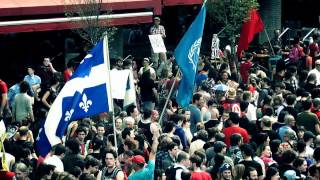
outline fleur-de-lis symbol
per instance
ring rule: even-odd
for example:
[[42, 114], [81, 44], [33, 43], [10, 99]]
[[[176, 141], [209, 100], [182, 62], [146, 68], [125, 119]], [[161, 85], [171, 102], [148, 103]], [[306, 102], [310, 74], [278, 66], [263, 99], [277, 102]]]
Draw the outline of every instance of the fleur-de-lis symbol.
[[43, 129], [44, 128], [40, 128], [38, 134], [37, 139], [36, 137], [36, 141], [39, 141], [40, 139], [40, 135]]
[[81, 108], [86, 112], [88, 112], [89, 109], [92, 104], [92, 101], [87, 98], [86, 94], [84, 94], [82, 98], [82, 102], [79, 103], [79, 107]]
[[72, 115], [74, 111], [74, 109], [69, 110], [71, 111], [66, 111], [65, 115], [65, 119], [63, 120], [68, 121], [70, 120]]

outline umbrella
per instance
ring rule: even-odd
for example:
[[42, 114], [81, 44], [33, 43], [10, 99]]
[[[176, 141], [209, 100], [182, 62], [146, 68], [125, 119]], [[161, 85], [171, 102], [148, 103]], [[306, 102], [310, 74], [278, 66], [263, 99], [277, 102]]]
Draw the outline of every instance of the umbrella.
[[220, 84], [216, 85], [212, 88], [216, 91], [220, 91], [225, 92], [229, 90], [229, 87], [227, 85], [223, 84]]

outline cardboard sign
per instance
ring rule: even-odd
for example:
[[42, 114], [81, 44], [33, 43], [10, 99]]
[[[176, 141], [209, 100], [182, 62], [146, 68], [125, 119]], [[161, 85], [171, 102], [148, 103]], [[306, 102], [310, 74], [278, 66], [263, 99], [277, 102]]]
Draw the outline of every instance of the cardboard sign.
[[165, 47], [163, 39], [160, 34], [155, 34], [157, 35], [149, 35], [149, 39], [154, 53], [157, 53], [166, 52], [166, 47]]

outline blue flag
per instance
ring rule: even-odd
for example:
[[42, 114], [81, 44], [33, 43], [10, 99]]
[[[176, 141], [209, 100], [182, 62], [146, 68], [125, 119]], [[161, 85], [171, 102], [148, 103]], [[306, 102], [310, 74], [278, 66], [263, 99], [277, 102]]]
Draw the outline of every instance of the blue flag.
[[179, 85], [177, 96], [177, 103], [182, 107], [187, 107], [189, 104], [193, 94], [196, 72], [197, 74], [197, 67], [200, 50], [206, 14], [206, 8], [204, 4], [199, 13], [194, 21], [191, 25], [188, 30], [184, 35], [182, 39], [179, 43], [174, 52], [174, 55], [183, 75]]
[[108, 112], [113, 110], [111, 100], [111, 93], [109, 71], [109, 55], [107, 38], [97, 44], [86, 56], [82, 61], [69, 81], [65, 85], [53, 103], [49, 111], [46, 119], [38, 134], [36, 147], [41, 156], [45, 156], [50, 150], [52, 146], [61, 143], [61, 139], [64, 135], [70, 121], [97, 114], [104, 112]]

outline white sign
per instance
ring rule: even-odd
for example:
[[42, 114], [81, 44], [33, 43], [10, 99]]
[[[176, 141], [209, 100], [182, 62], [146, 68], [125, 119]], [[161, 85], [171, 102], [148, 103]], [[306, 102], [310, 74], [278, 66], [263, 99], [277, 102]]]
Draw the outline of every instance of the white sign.
[[157, 53], [166, 52], [166, 48], [164, 44], [163, 38], [162, 38], [161, 34], [157, 34], [155, 35], [149, 35], [149, 39], [154, 53]]

